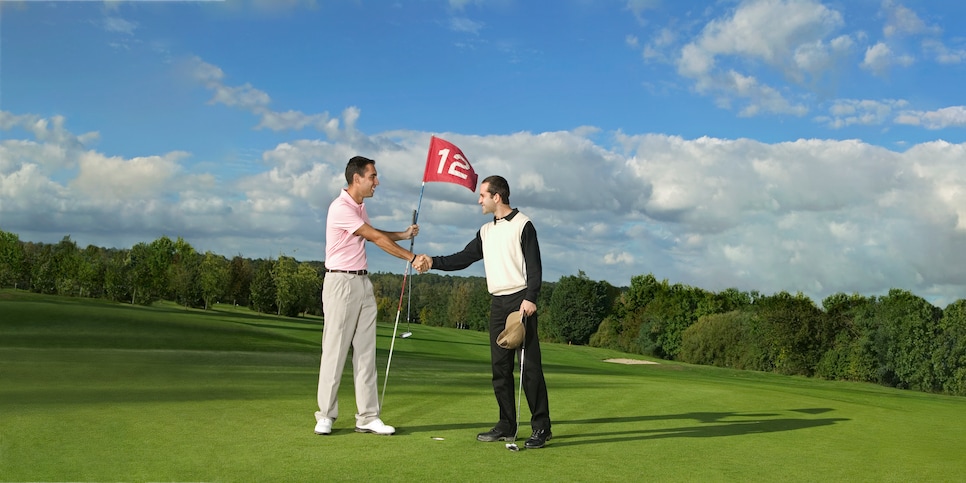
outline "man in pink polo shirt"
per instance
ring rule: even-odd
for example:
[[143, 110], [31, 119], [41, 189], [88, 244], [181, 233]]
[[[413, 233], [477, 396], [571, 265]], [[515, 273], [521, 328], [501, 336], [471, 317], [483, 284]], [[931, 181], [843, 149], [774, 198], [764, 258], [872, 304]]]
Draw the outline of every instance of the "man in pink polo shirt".
[[376, 358], [376, 320], [377, 308], [372, 285], [368, 277], [365, 241], [372, 242], [387, 253], [410, 262], [415, 259], [415, 254], [398, 245], [397, 241], [411, 239], [418, 234], [418, 226], [414, 224], [401, 232], [388, 232], [371, 227], [363, 200], [372, 196], [379, 183], [374, 160], [359, 156], [349, 159], [345, 172], [348, 187], [329, 206], [326, 225], [325, 275], [322, 294], [324, 321], [318, 391], [319, 411], [315, 413], [316, 419], [315, 434], [329, 435], [339, 412], [337, 394], [348, 351], [352, 346], [354, 386], [357, 407], [355, 431], [387, 435], [393, 434], [396, 429], [381, 421], [377, 385]]

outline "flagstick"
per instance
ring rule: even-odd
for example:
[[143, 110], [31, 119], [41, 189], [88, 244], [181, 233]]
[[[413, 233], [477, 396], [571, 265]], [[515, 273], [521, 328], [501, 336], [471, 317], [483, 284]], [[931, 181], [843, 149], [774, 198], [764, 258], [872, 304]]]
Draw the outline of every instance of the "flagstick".
[[[401, 312], [401, 306], [406, 286], [406, 282], [412, 267], [412, 262], [407, 262], [400, 294], [391, 342], [390, 351], [388, 356], [386, 372], [384, 379], [384, 383], [380, 400], [380, 408], [384, 405], [385, 395], [394, 347], [398, 326], [399, 319]], [[416, 224], [418, 217], [418, 213], [422, 198], [425, 186], [425, 180], [421, 187], [419, 199], [417, 206], [417, 210], [414, 211], [412, 224]], [[410, 252], [412, 252], [414, 247], [415, 236], [411, 238]], [[410, 292], [410, 304], [411, 302], [411, 290]]]
[[[402, 336], [402, 338], [409, 338], [412, 334], [410, 329], [411, 315], [411, 306], [412, 284], [412, 278], [409, 278], [409, 290], [407, 302], [407, 331]], [[422, 197], [425, 187], [425, 181], [423, 181], [420, 192], [417, 208], [414, 212], [413, 217], [413, 224], [417, 224], [419, 209], [420, 211]], [[413, 252], [414, 242], [415, 236], [411, 241], [410, 251]]]

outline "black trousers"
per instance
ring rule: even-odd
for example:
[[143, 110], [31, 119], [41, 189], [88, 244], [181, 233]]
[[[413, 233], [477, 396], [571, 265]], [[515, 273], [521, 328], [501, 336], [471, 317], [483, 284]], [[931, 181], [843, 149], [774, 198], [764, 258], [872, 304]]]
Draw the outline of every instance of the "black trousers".
[[[513, 372], [518, 363], [515, 356], [519, 350], [502, 349], [496, 342], [498, 336], [504, 330], [507, 316], [511, 313], [518, 310], [525, 297], [525, 290], [515, 294], [504, 296], [492, 296], [489, 328], [492, 370], [492, 383], [499, 410], [499, 426], [504, 432], [511, 433], [516, 430], [517, 422], [515, 393], [516, 389]], [[537, 325], [537, 314], [533, 314], [525, 319], [526, 334], [524, 346], [523, 388], [531, 414], [531, 429], [551, 429], [547, 389], [543, 371]]]

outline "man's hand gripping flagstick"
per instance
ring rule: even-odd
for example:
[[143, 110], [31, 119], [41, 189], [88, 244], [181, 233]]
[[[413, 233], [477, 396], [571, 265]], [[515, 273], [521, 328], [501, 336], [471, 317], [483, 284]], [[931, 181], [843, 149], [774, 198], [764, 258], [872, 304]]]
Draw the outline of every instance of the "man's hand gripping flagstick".
[[[445, 182], [457, 184], [465, 187], [475, 193], [478, 176], [461, 150], [453, 144], [443, 139], [432, 136], [431, 138], [423, 180], [416, 209], [413, 213], [412, 224], [416, 225], [426, 182]], [[424, 270], [420, 268], [429, 266], [426, 255], [420, 255], [407, 263], [404, 275], [388, 358], [386, 372], [380, 403], [381, 408], [384, 402], [386, 386], [388, 379], [404, 294], [411, 269], [415, 266], [421, 274]], [[402, 338], [410, 337], [412, 333], [407, 329]], [[413, 252], [415, 236], [411, 240], [410, 251]], [[407, 305], [407, 325], [409, 316]]]

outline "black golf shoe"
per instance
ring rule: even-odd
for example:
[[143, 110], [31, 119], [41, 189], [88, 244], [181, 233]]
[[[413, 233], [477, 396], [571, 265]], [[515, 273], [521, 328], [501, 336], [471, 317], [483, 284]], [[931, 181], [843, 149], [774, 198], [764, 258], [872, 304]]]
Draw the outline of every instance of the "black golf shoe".
[[552, 432], [548, 429], [538, 429], [533, 431], [531, 436], [525, 443], [525, 447], [528, 449], [533, 449], [542, 448], [552, 437]]
[[508, 441], [514, 441], [516, 435], [512, 432], [506, 432], [498, 427], [495, 427], [487, 432], [479, 433], [476, 440], [483, 442]]

